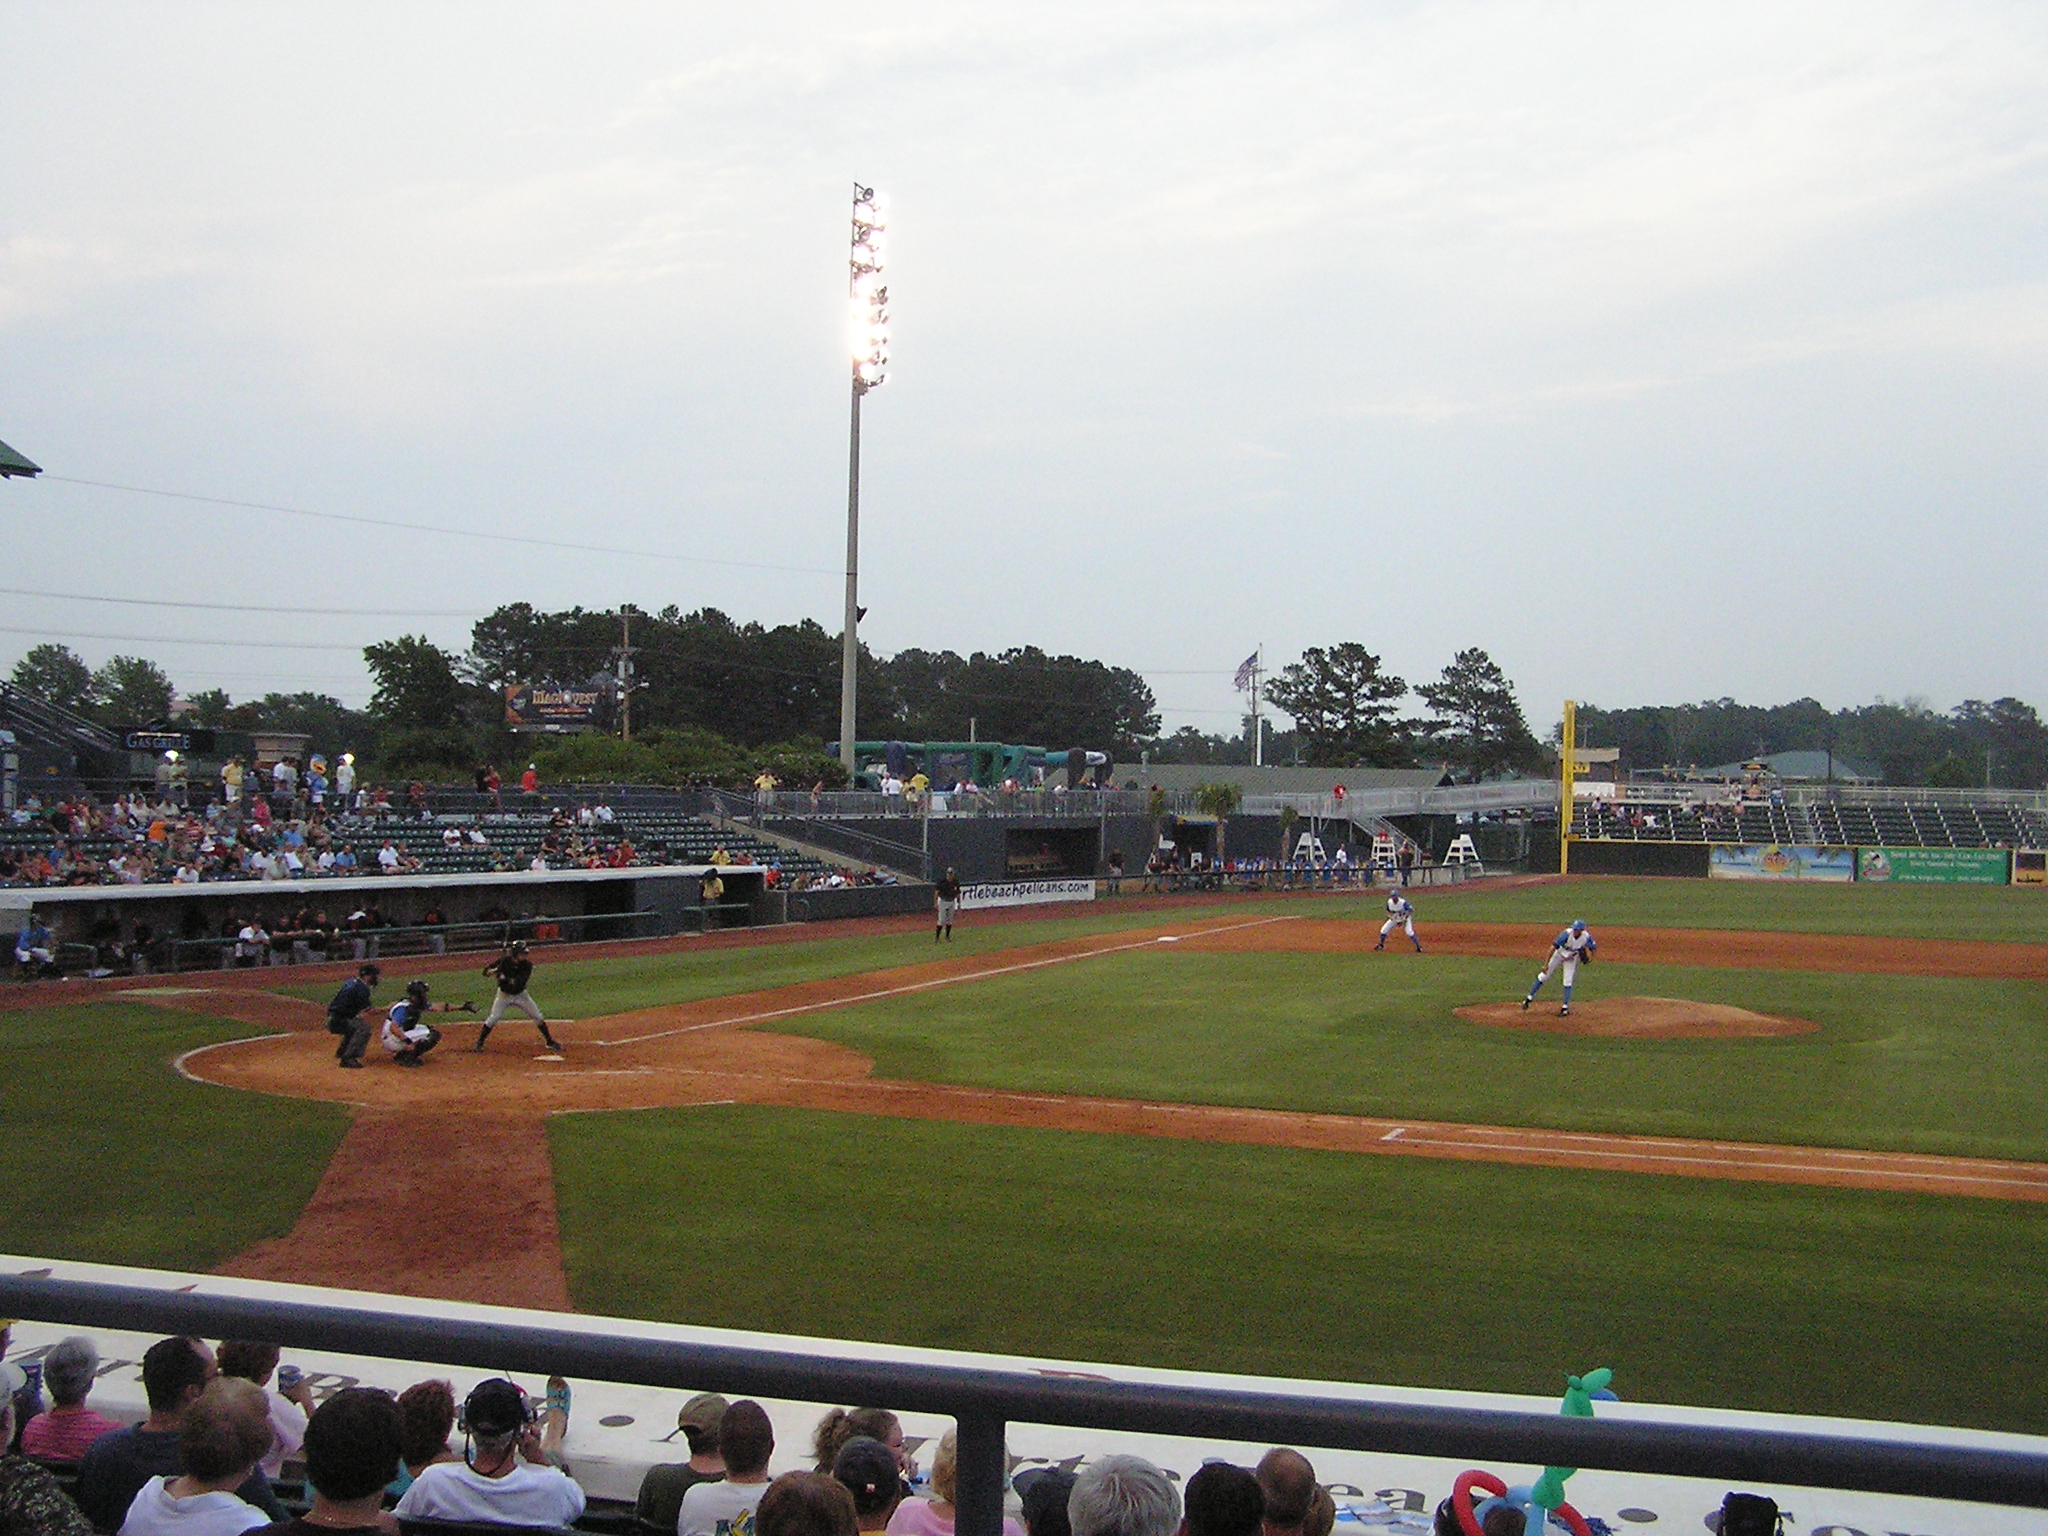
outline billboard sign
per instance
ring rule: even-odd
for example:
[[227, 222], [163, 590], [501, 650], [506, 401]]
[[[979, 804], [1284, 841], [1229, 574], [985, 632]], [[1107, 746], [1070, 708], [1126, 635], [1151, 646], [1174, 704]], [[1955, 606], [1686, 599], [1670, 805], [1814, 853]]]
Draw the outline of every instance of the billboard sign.
[[1862, 848], [1857, 851], [1857, 880], [1865, 882], [1916, 883], [1974, 883], [2003, 885], [2009, 883], [2010, 855], [2004, 849], [1937, 848]]
[[601, 694], [597, 689], [556, 689], [532, 684], [512, 683], [505, 688], [505, 725], [512, 732], [567, 733], [587, 731], [596, 727]]
[[1856, 868], [1854, 851], [1847, 848], [1825, 848], [1796, 845], [1746, 845], [1716, 844], [1710, 848], [1709, 873], [1712, 878], [1759, 880], [1797, 880], [1847, 882], [1854, 879]]
[[125, 731], [123, 738], [124, 745], [129, 751], [154, 752], [170, 751], [207, 753], [214, 749], [215, 733], [212, 729], [200, 728], [191, 730], [168, 730], [136, 729]]
[[964, 910], [1070, 902], [1091, 901], [1096, 899], [1096, 884], [1093, 877], [1055, 880], [1037, 880], [971, 885], [961, 888], [960, 907]]

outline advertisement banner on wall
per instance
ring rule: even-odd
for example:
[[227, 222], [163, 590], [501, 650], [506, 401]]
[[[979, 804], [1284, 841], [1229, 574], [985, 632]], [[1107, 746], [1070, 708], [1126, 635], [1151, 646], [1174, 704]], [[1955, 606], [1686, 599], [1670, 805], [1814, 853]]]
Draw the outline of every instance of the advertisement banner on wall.
[[963, 886], [959, 906], [964, 910], [1069, 902], [1091, 901], [1096, 899], [1096, 882], [1091, 878], [1024, 881]]
[[1864, 882], [1921, 883], [1975, 883], [2005, 885], [2009, 882], [2009, 853], [2002, 849], [1934, 848], [1862, 848], [1857, 851], [1857, 880]]
[[1709, 874], [1712, 878], [1765, 880], [1852, 881], [1856, 871], [1854, 851], [1847, 848], [1824, 848], [1794, 845], [1738, 845], [1716, 844], [1710, 849]]
[[588, 731], [596, 725], [601, 695], [595, 690], [569, 690], [514, 683], [505, 688], [505, 727], [514, 732], [541, 733], [566, 733]]

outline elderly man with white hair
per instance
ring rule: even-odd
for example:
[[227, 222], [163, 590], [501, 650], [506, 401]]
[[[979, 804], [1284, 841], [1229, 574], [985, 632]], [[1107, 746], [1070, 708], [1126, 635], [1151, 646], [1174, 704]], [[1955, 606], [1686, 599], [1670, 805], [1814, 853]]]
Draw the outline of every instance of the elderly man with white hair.
[[1163, 1470], [1139, 1456], [1110, 1455], [1082, 1466], [1067, 1505], [1072, 1536], [1176, 1536], [1183, 1512], [1179, 1495]]

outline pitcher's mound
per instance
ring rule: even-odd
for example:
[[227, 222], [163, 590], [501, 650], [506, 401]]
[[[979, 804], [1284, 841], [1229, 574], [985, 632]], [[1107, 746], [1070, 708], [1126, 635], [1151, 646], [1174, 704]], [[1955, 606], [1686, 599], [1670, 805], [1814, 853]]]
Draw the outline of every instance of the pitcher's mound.
[[1577, 1000], [1569, 1016], [1559, 1016], [1557, 1000], [1540, 996], [1525, 1013], [1518, 1002], [1473, 1005], [1456, 1008], [1457, 1017], [1492, 1026], [1567, 1034], [1623, 1037], [1741, 1039], [1799, 1034], [1817, 1031], [1818, 1024], [1795, 1018], [1763, 1014], [1733, 1006], [1662, 997], [1631, 997]]

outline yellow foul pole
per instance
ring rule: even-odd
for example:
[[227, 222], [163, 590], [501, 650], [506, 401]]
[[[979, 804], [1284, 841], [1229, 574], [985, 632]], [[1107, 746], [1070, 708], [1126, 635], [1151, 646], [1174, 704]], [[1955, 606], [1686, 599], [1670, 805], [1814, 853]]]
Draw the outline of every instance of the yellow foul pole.
[[1570, 831], [1574, 807], [1574, 785], [1576, 758], [1576, 704], [1568, 699], [1564, 704], [1561, 749], [1560, 863], [1559, 874], [1568, 874]]

